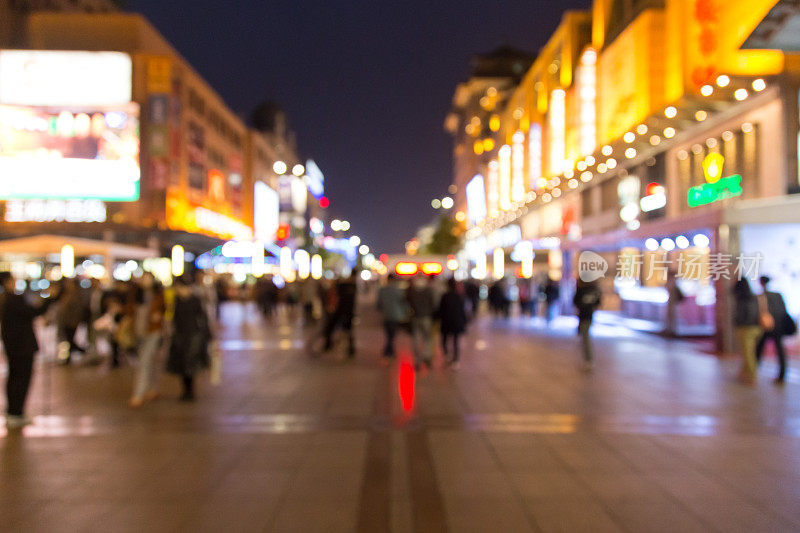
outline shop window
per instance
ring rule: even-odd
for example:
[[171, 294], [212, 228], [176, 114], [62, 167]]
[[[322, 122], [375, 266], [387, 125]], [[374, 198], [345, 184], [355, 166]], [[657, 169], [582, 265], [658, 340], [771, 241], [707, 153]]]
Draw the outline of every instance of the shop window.
[[618, 210], [619, 200], [618, 191], [617, 189], [619, 181], [618, 179], [611, 179], [602, 183], [601, 188], [601, 212], [605, 213], [610, 210]]
[[582, 218], [588, 218], [594, 216], [594, 203], [593, 199], [595, 187], [583, 189], [582, 196]]

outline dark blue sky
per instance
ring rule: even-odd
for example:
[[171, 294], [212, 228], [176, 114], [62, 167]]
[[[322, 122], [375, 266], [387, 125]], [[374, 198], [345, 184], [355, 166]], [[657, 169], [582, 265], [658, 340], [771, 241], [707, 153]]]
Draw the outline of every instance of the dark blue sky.
[[143, 13], [227, 101], [230, 107], [244, 118], [264, 99], [274, 99], [286, 109], [303, 155], [315, 159], [325, 175], [332, 215], [350, 220], [354, 231], [377, 252], [399, 251], [418, 226], [432, 219], [431, 198], [444, 195], [451, 178], [451, 141], [442, 126], [456, 84], [468, 77], [470, 56], [505, 43], [534, 53], [545, 43], [567, 8], [588, 8], [590, 0], [453, 0], [386, 2], [320, 0], [246, 1], [197, 0], [190, 2], [166, 2], [162, 0], [128, 0], [129, 9]]

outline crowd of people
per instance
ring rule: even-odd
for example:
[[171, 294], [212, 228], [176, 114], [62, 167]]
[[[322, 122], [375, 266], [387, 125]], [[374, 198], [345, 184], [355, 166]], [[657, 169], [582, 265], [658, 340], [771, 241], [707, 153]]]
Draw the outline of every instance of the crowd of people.
[[[6, 423], [10, 428], [29, 424], [24, 407], [33, 372], [34, 357], [39, 348], [33, 321], [41, 316], [56, 333], [54, 351], [60, 365], [98, 365], [106, 362], [111, 370], [136, 360], [129, 404], [135, 409], [159, 397], [158, 379], [161, 369], [178, 377], [182, 388], [181, 401], [195, 400], [195, 376], [220, 358], [214, 336], [221, 303], [231, 296], [224, 280], [213, 280], [202, 273], [178, 277], [166, 288], [147, 273], [136, 279], [104, 286], [99, 280], [62, 279], [39, 298], [31, 290], [23, 290], [11, 274], [0, 272], [0, 333], [8, 362]], [[385, 340], [381, 360], [387, 365], [396, 355], [396, 336], [405, 332], [410, 336], [416, 369], [431, 369], [438, 344], [447, 368], [459, 368], [460, 339], [479, 310], [482, 289], [476, 282], [421, 275], [402, 279], [391, 273], [377, 288], [375, 302], [380, 313]], [[291, 316], [300, 318], [311, 332], [309, 348], [319, 341], [323, 353], [332, 350], [337, 332], [344, 338], [347, 359], [357, 356], [354, 328], [359, 297], [359, 272], [354, 270], [342, 279], [302, 280], [283, 285], [270, 278], [258, 279], [244, 299], [253, 299], [269, 324], [275, 319], [278, 309], [286, 309]], [[769, 277], [761, 277], [761, 290], [756, 294], [747, 280], [741, 280], [733, 286], [735, 334], [743, 362], [739, 378], [744, 384], [754, 384], [766, 343], [773, 342], [780, 367], [774, 383], [784, 384], [788, 365], [783, 340], [798, 331], [780, 294], [769, 290]], [[510, 316], [513, 302], [518, 302], [520, 316], [542, 316], [549, 325], [562, 302], [560, 283], [549, 277], [516, 281], [512, 289], [504, 278], [489, 285], [485, 295], [491, 314], [501, 318]], [[572, 304], [576, 315], [584, 370], [593, 370], [594, 356], [590, 331], [595, 313], [601, 306], [602, 294], [598, 283], [577, 279]]]
[[[202, 275], [177, 277], [169, 288], [165, 288], [147, 272], [140, 278], [105, 287], [96, 279], [84, 288], [76, 279], [64, 278], [50, 289], [44, 298], [26, 290], [20, 291], [17, 282], [9, 272], [1, 272], [0, 279], [3, 290], [0, 296], [0, 330], [8, 362], [6, 423], [10, 427], [20, 427], [29, 424], [24, 408], [33, 372], [34, 357], [40, 348], [33, 321], [40, 316], [56, 330], [55, 349], [59, 365], [97, 365], [107, 361], [111, 370], [118, 368], [127, 360], [137, 359], [129, 404], [136, 408], [159, 397], [157, 382], [163, 353], [166, 362], [163, 368], [169, 373], [178, 376], [182, 385], [181, 401], [194, 401], [194, 379], [197, 373], [208, 367], [216, 349], [213, 334], [218, 302], [216, 291]], [[77, 338], [79, 329], [85, 332], [82, 339]]]

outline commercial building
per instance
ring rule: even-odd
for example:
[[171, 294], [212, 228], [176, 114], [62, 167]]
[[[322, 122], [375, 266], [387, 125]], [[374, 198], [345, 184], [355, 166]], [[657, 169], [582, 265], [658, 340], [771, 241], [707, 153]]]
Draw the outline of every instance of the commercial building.
[[[190, 258], [216, 248], [227, 240], [291, 244], [293, 248], [311, 245], [312, 239], [303, 237], [313, 217], [317, 231], [325, 216], [318, 202], [324, 193], [324, 179], [315, 164], [313, 177], [307, 174], [283, 114], [276, 109], [272, 127], [251, 128], [226, 105], [224, 101], [142, 16], [110, 10], [99, 11], [87, 5], [81, 12], [26, 10], [16, 17], [22, 28], [0, 46], [0, 198], [3, 202], [2, 238], [17, 238], [46, 233], [66, 243], [75, 237], [121, 244], [151, 251], [154, 257], [169, 257], [172, 245], [181, 244]], [[298, 228], [294, 235], [279, 236], [279, 193], [285, 181], [293, 181], [290, 221]], [[103, 257], [107, 269], [116, 268], [129, 257]], [[23, 251], [26, 241], [15, 240]]]
[[495, 136], [495, 149], [482, 155], [487, 165], [475, 175], [484, 182], [485, 206], [478, 186], [471, 187], [476, 197], [467, 242], [477, 253], [493, 246], [510, 259], [513, 248], [548, 250], [548, 270], [568, 287], [577, 274], [580, 253], [589, 250], [599, 253], [610, 267], [604, 282], [609, 307], [627, 316], [663, 324], [667, 306], [667, 272], [673, 267], [686, 300], [680, 304], [679, 333], [717, 333], [721, 350], [730, 346], [729, 283], [740, 272], [751, 278], [758, 272], [772, 275], [775, 288], [785, 292], [792, 313], [800, 313], [798, 261], [800, 224], [798, 188], [798, 89], [800, 85], [800, 56], [779, 48], [796, 48], [797, 36], [784, 30], [796, 14], [786, 2], [756, 1], [671, 0], [632, 2], [596, 0], [591, 11], [569, 13], [508, 100]]

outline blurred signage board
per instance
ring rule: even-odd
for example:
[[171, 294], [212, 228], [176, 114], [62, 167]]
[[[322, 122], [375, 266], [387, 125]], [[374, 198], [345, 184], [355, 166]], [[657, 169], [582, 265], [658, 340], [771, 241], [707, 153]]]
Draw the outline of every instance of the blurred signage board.
[[469, 182], [466, 187], [467, 205], [467, 209], [470, 220], [474, 225], [486, 219], [487, 213], [486, 192], [484, 178], [479, 174], [473, 177]]
[[58, 222], [81, 223], [104, 223], [107, 218], [106, 205], [101, 201], [95, 200], [10, 200], [6, 202], [4, 221], [10, 223], [33, 222]]
[[318, 200], [324, 195], [324, 176], [323, 174], [317, 165], [313, 160], [309, 159], [306, 163], [305, 168], [306, 173], [304, 180], [310, 194]]
[[118, 106], [131, 102], [132, 88], [132, 62], [129, 55], [119, 52], [57, 51], [0, 50], [0, 104], [28, 106], [95, 107]]
[[180, 189], [170, 187], [167, 192], [166, 208], [166, 219], [168, 227], [173, 230], [194, 233], [200, 233], [224, 239], [251, 240], [253, 236], [252, 228], [236, 217], [231, 215], [228, 211], [220, 212], [219, 207], [210, 204], [202, 204], [190, 201]]
[[110, 201], [136, 201], [139, 197], [140, 174], [139, 159], [139, 125], [137, 104], [129, 104], [104, 111], [94, 107], [78, 111], [59, 108], [23, 107], [0, 105], [0, 199], [94, 199]]
[[274, 241], [279, 224], [279, 200], [278, 193], [273, 189], [261, 181], [256, 181], [254, 188], [254, 215], [255, 237], [259, 242], [269, 243]]

